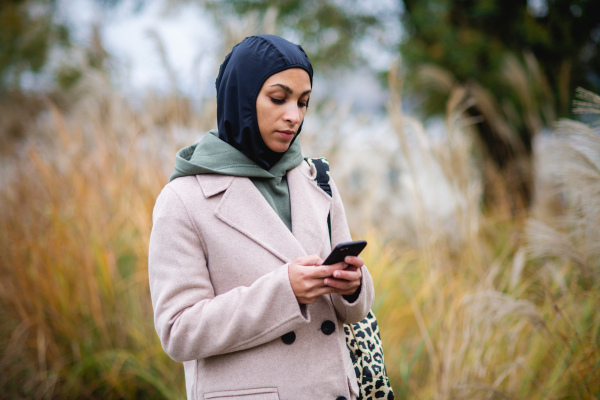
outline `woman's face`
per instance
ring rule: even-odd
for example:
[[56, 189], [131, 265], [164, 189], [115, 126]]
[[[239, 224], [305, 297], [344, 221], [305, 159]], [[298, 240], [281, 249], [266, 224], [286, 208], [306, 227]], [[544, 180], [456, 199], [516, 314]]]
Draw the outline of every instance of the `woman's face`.
[[306, 111], [311, 91], [311, 85], [309, 75], [305, 70], [298, 68], [291, 68], [270, 76], [264, 83], [258, 95], [256, 102], [256, 110], [259, 129], [263, 140], [268, 148], [276, 152], [284, 152], [288, 149], [302, 122]]

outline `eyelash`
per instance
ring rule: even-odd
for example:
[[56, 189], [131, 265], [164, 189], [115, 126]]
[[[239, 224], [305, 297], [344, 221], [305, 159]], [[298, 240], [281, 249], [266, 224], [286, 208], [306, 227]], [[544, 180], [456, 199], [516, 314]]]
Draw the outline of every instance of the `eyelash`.
[[[282, 99], [270, 98], [272, 102], [279, 105], [280, 104], [284, 104], [286, 100], [284, 99]], [[298, 102], [298, 105], [301, 107], [306, 107], [307, 109], [309, 102], [307, 101], [305, 102]]]

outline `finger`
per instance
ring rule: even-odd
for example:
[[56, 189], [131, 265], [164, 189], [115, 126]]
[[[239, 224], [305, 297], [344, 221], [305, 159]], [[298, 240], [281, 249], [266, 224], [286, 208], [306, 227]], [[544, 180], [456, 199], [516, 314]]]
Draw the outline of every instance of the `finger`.
[[354, 266], [358, 268], [362, 267], [364, 265], [364, 261], [361, 257], [355, 256], [346, 256], [344, 260], [347, 264]]
[[360, 269], [356, 270], [339, 270], [333, 271], [332, 276], [333, 278], [338, 279], [349, 281], [353, 281], [356, 280], [360, 281], [362, 276]]
[[340, 290], [344, 291], [354, 289], [354, 290], [360, 286], [360, 281], [350, 281], [330, 278], [326, 278], [325, 280], [324, 278], [324, 283], [328, 286], [332, 288], [335, 288], [337, 293]]
[[337, 263], [330, 265], [323, 265], [312, 268], [309, 273], [312, 278], [317, 279], [321, 279], [332, 276], [333, 272], [337, 270], [343, 270], [345, 267], [345, 263]]

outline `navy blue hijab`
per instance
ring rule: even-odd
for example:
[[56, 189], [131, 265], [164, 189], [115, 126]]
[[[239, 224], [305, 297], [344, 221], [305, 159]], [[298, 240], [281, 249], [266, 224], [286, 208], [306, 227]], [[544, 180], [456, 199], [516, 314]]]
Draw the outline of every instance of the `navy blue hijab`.
[[[232, 146], [251, 159], [264, 169], [268, 170], [282, 158], [285, 152], [279, 153], [268, 148], [261, 136], [256, 115], [256, 100], [264, 82], [272, 75], [290, 68], [302, 68], [308, 73], [312, 87], [313, 72], [311, 63], [301, 47], [277, 36], [271, 35], [259, 35], [245, 38], [242, 42], [236, 45], [226, 57], [220, 68], [216, 81], [217, 99], [217, 117], [219, 138]], [[301, 123], [298, 134], [302, 127]]]

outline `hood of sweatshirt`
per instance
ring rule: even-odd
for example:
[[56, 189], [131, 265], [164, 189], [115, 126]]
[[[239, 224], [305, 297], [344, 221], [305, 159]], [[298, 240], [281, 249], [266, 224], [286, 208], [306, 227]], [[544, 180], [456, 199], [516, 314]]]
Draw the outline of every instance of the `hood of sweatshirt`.
[[280, 181], [287, 171], [299, 165], [303, 159], [299, 142], [293, 142], [277, 163], [271, 168], [267, 170], [262, 167], [229, 144], [220, 139], [217, 130], [210, 130], [200, 142], [177, 151], [174, 171], [171, 176], [170, 180], [183, 176], [205, 174], [216, 174], [257, 178], [262, 178], [270, 180], [276, 177], [275, 181]]
[[175, 169], [169, 180], [184, 176], [204, 174], [217, 174], [246, 177], [250, 178], [255, 186], [289, 229], [292, 229], [290, 199], [286, 176], [287, 171], [299, 165], [303, 160], [299, 142], [293, 142], [277, 163], [267, 170], [262, 167], [233, 147], [219, 138], [219, 134], [215, 129], [207, 133], [199, 143], [184, 148], [178, 151], [176, 156]]

